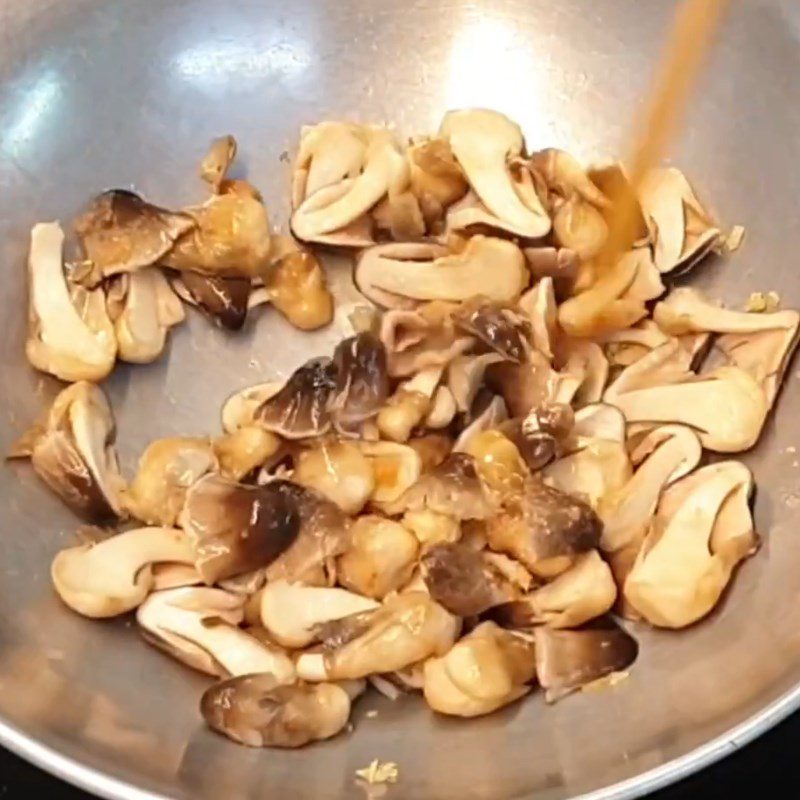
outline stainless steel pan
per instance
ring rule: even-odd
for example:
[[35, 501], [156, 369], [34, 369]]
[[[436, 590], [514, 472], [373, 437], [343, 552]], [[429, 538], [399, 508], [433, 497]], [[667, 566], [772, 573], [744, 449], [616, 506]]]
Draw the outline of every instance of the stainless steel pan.
[[[532, 147], [559, 145], [586, 159], [617, 153], [656, 56], [672, 2], [508, 0], [388, 3], [381, 0], [137, 0], [0, 0], [0, 451], [32, 420], [55, 386], [32, 372], [23, 359], [26, 236], [32, 221], [68, 217], [98, 189], [132, 186], [160, 204], [180, 204], [203, 196], [194, 168], [211, 137], [232, 131], [239, 137], [249, 177], [265, 191], [274, 220], [286, 220], [289, 154], [300, 124], [329, 117], [393, 123], [404, 133], [433, 130], [447, 107], [488, 104], [520, 121]], [[756, 451], [747, 457], [758, 478], [757, 524], [765, 539], [764, 551], [745, 566], [714, 619], [679, 634], [640, 632], [641, 656], [629, 680], [608, 692], [572, 697], [549, 709], [538, 697], [477, 722], [436, 719], [417, 701], [361, 700], [353, 733], [300, 752], [253, 751], [235, 746], [204, 729], [196, 707], [203, 681], [144, 645], [126, 623], [92, 624], [68, 614], [52, 596], [47, 575], [50, 557], [71, 535], [76, 522], [22, 465], [0, 471], [0, 742], [72, 782], [109, 797], [291, 797], [297, 800], [358, 797], [352, 773], [375, 758], [398, 762], [401, 780], [389, 797], [482, 800], [500, 798], [629, 797], [671, 781], [735, 749], [800, 705], [800, 452], [800, 381], [796, 364], [790, 370], [778, 412]], [[704, 265], [695, 280], [735, 305], [754, 290], [776, 289], [790, 305], [800, 302], [798, 200], [800, 181], [800, 5], [754, 0], [734, 6], [675, 157], [725, 221], [747, 225], [748, 241], [734, 260]], [[219, 406], [230, 390], [286, 372], [306, 357], [331, 350], [355, 295], [344, 263], [331, 266], [341, 302], [337, 325], [318, 335], [297, 334], [273, 314], [263, 313], [239, 335], [224, 335], [196, 316], [173, 339], [168, 357], [151, 367], [118, 368], [108, 386], [119, 420], [121, 453], [128, 466], [149, 439], [174, 432], [197, 434], [215, 429]]]

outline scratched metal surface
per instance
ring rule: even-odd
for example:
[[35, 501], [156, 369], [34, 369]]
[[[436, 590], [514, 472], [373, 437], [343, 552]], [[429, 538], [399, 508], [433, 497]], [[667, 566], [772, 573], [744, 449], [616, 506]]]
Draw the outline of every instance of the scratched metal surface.
[[[507, 112], [522, 123], [531, 147], [563, 146], [586, 159], [620, 152], [624, 130], [656, 55], [671, 2], [508, 0], [389, 3], [366, 0], [238, 0], [105, 0], [0, 0], [0, 451], [30, 422], [56, 386], [34, 374], [23, 361], [25, 236], [33, 221], [70, 217], [89, 196], [106, 187], [134, 187], [159, 203], [177, 205], [203, 196], [194, 168], [210, 137], [229, 132], [238, 135], [247, 175], [264, 191], [276, 224], [287, 219], [288, 163], [299, 125], [327, 117], [394, 123], [401, 133], [433, 131], [446, 108], [482, 104]], [[465, 723], [434, 718], [416, 698], [394, 705], [371, 697], [360, 702], [352, 734], [301, 752], [254, 751], [234, 746], [203, 729], [196, 706], [204, 681], [143, 645], [127, 622], [93, 624], [68, 615], [52, 597], [47, 578], [48, 562], [76, 524], [22, 465], [0, 471], [0, 741], [62, 776], [107, 797], [253, 798], [286, 796], [319, 800], [358, 797], [352, 772], [375, 758], [398, 761], [402, 782], [387, 796], [447, 800], [633, 796], [722, 756], [800, 703], [800, 505], [797, 458], [800, 379], [792, 367], [779, 409], [756, 452], [746, 456], [760, 482], [755, 518], [766, 540], [761, 555], [746, 565], [715, 618], [679, 635], [639, 632], [643, 652], [628, 681], [605, 693], [575, 697], [547, 709], [538, 697], [483, 720]], [[725, 221], [746, 224], [749, 238], [733, 263], [706, 265], [698, 283], [736, 304], [754, 290], [776, 289], [790, 306], [800, 304], [798, 211], [800, 99], [800, 5], [757, 1], [735, 4], [676, 157]], [[341, 304], [337, 325], [319, 334], [300, 335], [266, 311], [237, 336], [225, 335], [196, 316], [173, 336], [168, 356], [152, 367], [119, 367], [107, 386], [118, 414], [120, 450], [127, 467], [148, 440], [170, 433], [196, 434], [216, 429], [219, 404], [232, 389], [284, 374], [307, 357], [332, 350], [355, 296], [345, 264], [330, 266]]]

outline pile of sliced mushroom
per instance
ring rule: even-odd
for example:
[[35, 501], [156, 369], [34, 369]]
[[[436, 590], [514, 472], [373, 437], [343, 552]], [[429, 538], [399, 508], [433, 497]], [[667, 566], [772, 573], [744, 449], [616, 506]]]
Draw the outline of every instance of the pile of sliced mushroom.
[[[740, 311], [724, 308], [691, 288], [669, 288], [670, 277], [727, 248], [726, 238], [677, 168], [653, 170], [638, 190], [638, 238], [610, 269], [594, 262], [607, 237], [615, 202], [631, 188], [620, 164], [586, 168], [562, 150], [527, 151], [519, 126], [493, 110], [449, 112], [437, 134], [401, 147], [386, 128], [327, 121], [303, 129], [292, 180], [291, 238], [272, 234], [261, 197], [250, 184], [226, 177], [237, 146], [230, 136], [214, 142], [200, 169], [212, 195], [202, 204], [173, 213], [120, 190], [101, 195], [75, 224], [85, 260], [62, 265], [63, 234], [56, 222], [34, 226], [31, 243], [29, 360], [37, 368], [72, 382], [13, 449], [69, 507], [91, 522], [116, 523], [119, 531], [63, 549], [52, 562], [53, 586], [70, 610], [100, 619], [134, 611], [143, 637], [176, 660], [221, 680], [203, 695], [201, 712], [212, 729], [248, 746], [297, 747], [341, 733], [367, 680], [389, 696], [418, 692], [436, 713], [466, 717], [489, 714], [542, 687], [547, 702], [625, 673], [638, 655], [631, 624], [683, 629], [710, 614], [742, 562], [759, 548], [750, 508], [754, 479], [745, 464], [730, 459], [703, 466], [704, 451], [733, 455], [757, 443], [798, 340], [800, 315], [794, 310]], [[252, 308], [267, 301], [301, 330], [319, 327], [332, 319], [332, 302], [314, 246], [352, 250], [356, 285], [378, 308], [354, 316], [354, 332], [329, 353], [300, 364], [285, 382], [265, 381], [232, 395], [223, 407], [221, 435], [157, 440], [142, 453], [136, 473], [126, 480], [116, 462], [114, 413], [97, 383], [121, 360], [138, 363], [156, 359], [185, 312], [174, 294], [236, 330]]]

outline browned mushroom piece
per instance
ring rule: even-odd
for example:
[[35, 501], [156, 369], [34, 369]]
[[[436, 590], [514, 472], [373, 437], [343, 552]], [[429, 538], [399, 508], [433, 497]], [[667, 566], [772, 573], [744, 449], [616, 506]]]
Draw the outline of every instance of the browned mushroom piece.
[[267, 485], [297, 511], [299, 519], [299, 531], [296, 539], [286, 551], [266, 569], [269, 582], [282, 579], [292, 582], [301, 581], [308, 584], [326, 583], [326, 566], [345, 551], [349, 540], [349, 526], [348, 519], [338, 506], [318, 492], [285, 480], [275, 480]]
[[487, 347], [513, 363], [521, 363], [525, 361], [530, 351], [531, 326], [526, 318], [512, 309], [478, 299], [464, 304], [453, 316], [457, 328], [476, 338]]
[[325, 433], [331, 428], [331, 417], [329, 411], [329, 403], [336, 389], [336, 368], [330, 358], [316, 358], [307, 362], [294, 372], [280, 391], [263, 402], [254, 415], [254, 423], [287, 439], [299, 439], [316, 437]]
[[204, 275], [185, 270], [179, 278], [195, 304], [223, 327], [230, 330], [240, 330], [246, 319], [251, 288], [251, 280], [244, 278], [227, 278]]
[[392, 513], [407, 510], [413, 511], [427, 509], [459, 519], [485, 519], [491, 515], [495, 509], [477, 472], [474, 458], [466, 453], [453, 452], [440, 464], [421, 476], [420, 480], [399, 499], [392, 509]]
[[179, 238], [196, 227], [196, 222], [188, 214], [172, 212], [150, 204], [134, 193], [126, 190], [111, 190], [96, 197], [87, 211], [75, 221], [75, 229], [82, 244], [86, 257], [93, 265], [92, 275], [96, 281], [115, 274], [132, 271], [155, 264], [167, 254]]
[[545, 403], [530, 412], [526, 417], [512, 419], [502, 423], [499, 427], [500, 431], [514, 443], [525, 462], [531, 470], [535, 471], [543, 468], [558, 456], [574, 424], [574, 415], [569, 405], [558, 403]]
[[546, 357], [536, 350], [532, 350], [524, 363], [518, 364], [507, 361], [490, 365], [486, 371], [486, 382], [488, 386], [502, 396], [512, 417], [524, 417], [532, 410], [544, 404], [559, 399], [560, 376], [552, 368]]
[[346, 435], [358, 435], [362, 424], [374, 418], [388, 398], [390, 390], [385, 347], [373, 333], [364, 332], [344, 340], [335, 349], [333, 359], [336, 376], [335, 394], [331, 404], [331, 412], [334, 425], [339, 432]]
[[215, 193], [219, 193], [222, 185], [226, 178], [229, 169], [237, 154], [237, 143], [235, 138], [229, 134], [213, 140], [207, 153], [201, 161], [199, 172], [201, 179], [209, 185]]
[[557, 630], [545, 626], [534, 629], [537, 679], [545, 690], [547, 702], [554, 702], [588, 684], [617, 672], [623, 671], [634, 662], [638, 654], [638, 643], [609, 617], [578, 630]]
[[265, 290], [270, 302], [292, 325], [301, 330], [315, 330], [331, 322], [334, 311], [333, 297], [327, 285], [325, 273], [317, 257], [308, 251], [301, 250], [292, 242], [295, 247], [276, 259], [265, 279]]
[[489, 545], [492, 549], [510, 555], [537, 574], [541, 573], [541, 564], [555, 559], [570, 558], [598, 547], [602, 525], [600, 520], [589, 505], [536, 479], [528, 479], [521, 494], [508, 502], [504, 511], [487, 519], [486, 531]]
[[233, 678], [210, 687], [203, 695], [200, 708], [206, 723], [214, 730], [241, 744], [254, 747], [298, 748], [315, 741], [331, 738], [346, 727], [350, 714], [351, 702], [347, 692], [337, 684], [323, 683], [317, 684], [279, 685], [271, 674], [257, 674]]
[[539, 280], [543, 278], [552, 278], [558, 294], [562, 296], [568, 293], [578, 275], [579, 259], [575, 252], [566, 248], [544, 247], [530, 247], [523, 250], [528, 268], [535, 280]]
[[512, 585], [482, 552], [475, 550], [468, 545], [460, 542], [434, 544], [424, 552], [420, 560], [423, 579], [432, 597], [449, 611], [461, 617], [476, 616], [495, 606], [510, 602], [517, 596]]
[[276, 482], [261, 486], [253, 486], [238, 484], [216, 475], [209, 475], [199, 481], [187, 492], [185, 505], [180, 517], [181, 526], [192, 537], [197, 555], [196, 566], [204, 580], [209, 584], [271, 564], [296, 541], [301, 525], [301, 514], [293, 498], [287, 495]]

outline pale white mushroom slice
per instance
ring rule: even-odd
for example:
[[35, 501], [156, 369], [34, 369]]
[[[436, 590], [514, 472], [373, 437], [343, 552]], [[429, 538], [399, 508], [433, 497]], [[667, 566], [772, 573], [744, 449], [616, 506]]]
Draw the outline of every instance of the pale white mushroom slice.
[[753, 486], [750, 471], [739, 462], [727, 461], [705, 467], [674, 485], [662, 498], [656, 519], [625, 583], [625, 598], [648, 622], [659, 627], [682, 628], [706, 616], [718, 602], [738, 563], [757, 549], [757, 541], [747, 501]]
[[354, 273], [354, 279], [361, 292], [379, 305], [394, 307], [412, 301], [417, 302], [435, 300], [463, 301], [478, 296], [502, 303], [515, 301], [527, 285], [528, 275], [522, 251], [510, 241], [479, 235], [471, 238], [460, 253], [451, 253], [441, 246], [424, 243], [403, 243], [378, 245], [367, 249], [359, 256]]
[[120, 473], [114, 443], [116, 432], [112, 410], [102, 390], [93, 383], [80, 382], [67, 387], [57, 395], [42, 424], [38, 424], [25, 435], [28, 442], [25, 454], [30, 456], [33, 468], [46, 484], [74, 511], [88, 520], [98, 521], [122, 515], [120, 495], [124, 482]]
[[437, 388], [432, 398], [430, 408], [424, 420], [425, 427], [432, 430], [437, 430], [445, 428], [451, 423], [457, 412], [457, 407], [455, 399], [450, 389], [446, 386], [440, 384]]
[[621, 295], [621, 299], [643, 302], [647, 302], [657, 298], [664, 294], [666, 288], [661, 278], [661, 274], [655, 264], [651, 249], [647, 247], [639, 247], [633, 249], [623, 256], [623, 260], [628, 260], [635, 265], [635, 271], [630, 284]]
[[237, 627], [242, 620], [244, 599], [219, 589], [200, 587], [187, 587], [152, 594], [137, 610], [137, 621], [146, 640], [194, 669], [219, 677], [266, 673], [272, 675], [278, 684], [291, 684], [296, 679], [293, 661], [281, 650], [274, 646], [269, 646]]
[[384, 441], [372, 442], [361, 441], [359, 445], [363, 454], [371, 462], [374, 479], [374, 485], [370, 499], [375, 504], [393, 503], [418, 481], [422, 471], [422, 458], [412, 447], [401, 443]]
[[[562, 342], [559, 352], [560, 357], [566, 360], [561, 371], [563, 384], [557, 398], [559, 402], [571, 403], [576, 407], [597, 403], [602, 399], [609, 373], [609, 364], [601, 348], [596, 342], [572, 339]], [[566, 384], [570, 375], [575, 379], [574, 391]]]
[[457, 410], [463, 413], [471, 411], [476, 396], [483, 384], [486, 371], [491, 365], [506, 361], [500, 354], [491, 352], [479, 355], [462, 355], [452, 360], [448, 366], [447, 375], [447, 385], [454, 399]]
[[464, 717], [474, 717], [490, 713], [520, 698], [529, 692], [536, 672], [533, 642], [501, 628], [491, 622], [484, 622], [462, 639], [445, 655], [425, 662], [423, 691], [427, 704], [438, 713]]
[[260, 408], [265, 401], [273, 397], [282, 389], [284, 384], [279, 381], [270, 381], [244, 388], [231, 395], [223, 404], [221, 416], [223, 429], [229, 434], [241, 428], [254, 425], [256, 411]]
[[278, 644], [294, 649], [303, 648], [313, 641], [316, 628], [325, 623], [377, 609], [380, 604], [369, 598], [340, 588], [313, 587], [279, 580], [268, 582], [261, 595], [261, 622]]
[[444, 212], [468, 192], [468, 184], [463, 172], [455, 159], [448, 143], [441, 138], [416, 140], [406, 149], [406, 156], [409, 166], [409, 188], [418, 201], [422, 213], [429, 228], [441, 222]]
[[670, 337], [652, 320], [646, 319], [628, 328], [607, 334], [601, 338], [607, 359], [612, 366], [624, 367], [629, 366], [668, 341]]
[[193, 564], [185, 564], [170, 562], [154, 563], [151, 568], [153, 579], [152, 592], [198, 585], [203, 583], [202, 577], [196, 569]]
[[119, 315], [114, 319], [114, 327], [118, 344], [119, 359], [132, 363], [149, 363], [157, 359], [164, 349], [168, 332], [173, 327], [184, 321], [185, 315], [182, 304], [170, 287], [169, 283], [159, 268], [152, 267], [141, 269], [121, 277], [123, 298]]
[[421, 423], [430, 410], [432, 400], [442, 377], [444, 368], [440, 365], [422, 369], [412, 378], [402, 383], [379, 412], [377, 416], [377, 427], [382, 436], [395, 442], [404, 442], [408, 440], [413, 429]]
[[491, 213], [512, 228], [517, 235], [532, 238], [544, 237], [550, 230], [550, 219], [535, 193], [523, 196], [515, 189], [510, 170], [510, 161], [523, 153], [524, 141], [520, 127], [499, 112], [482, 109], [467, 109], [446, 113], [438, 135], [449, 142], [452, 152], [464, 171], [471, 187]]
[[608, 236], [609, 228], [601, 212], [592, 204], [576, 194], [559, 203], [556, 208], [552, 223], [555, 242], [557, 246], [571, 250], [583, 261], [589, 261], [600, 252]]
[[653, 168], [645, 177], [638, 190], [638, 197], [644, 217], [654, 241], [654, 262], [661, 273], [668, 273], [678, 269], [688, 269], [710, 252], [721, 238], [721, 233], [711, 220], [707, 212], [701, 205], [684, 175], [677, 168]]
[[532, 154], [530, 160], [531, 165], [544, 179], [550, 188], [566, 199], [575, 193], [585, 201], [600, 209], [610, 209], [611, 201], [598, 187], [577, 159], [565, 151], [553, 148], [549, 148]]
[[554, 353], [554, 347], [558, 331], [557, 322], [557, 307], [552, 277], [544, 277], [532, 288], [523, 294], [519, 300], [518, 307], [527, 317], [531, 323], [531, 337], [533, 346], [552, 361]]
[[398, 173], [409, 171], [405, 160], [393, 141], [390, 132], [373, 128], [369, 133], [361, 171], [355, 178], [343, 180], [327, 187], [322, 187], [312, 194], [306, 194], [306, 198], [295, 210], [291, 219], [292, 232], [302, 241], [325, 242], [325, 237], [342, 229], [357, 220], [372, 209], [387, 193]]
[[439, 656], [448, 651], [455, 641], [460, 627], [459, 620], [421, 591], [389, 596], [380, 608], [372, 614], [365, 631], [346, 643], [326, 649], [323, 653], [304, 653], [297, 659], [297, 673], [301, 679], [314, 682], [360, 678], [373, 674], [400, 670], [432, 656]]
[[65, 381], [100, 381], [110, 373], [114, 365], [117, 352], [117, 343], [112, 323], [107, 314], [102, 288], [83, 292], [83, 315], [77, 308], [66, 282], [62, 260], [64, 234], [58, 222], [36, 224], [32, 230], [28, 263], [29, 275], [29, 329], [26, 344], [26, 357], [35, 368], [52, 374]]
[[508, 410], [502, 397], [494, 396], [489, 402], [484, 410], [479, 413], [459, 435], [452, 448], [452, 452], [469, 452], [471, 444], [481, 433], [489, 431], [497, 427], [509, 417]]
[[145, 527], [112, 536], [98, 543], [81, 545], [60, 551], [52, 562], [51, 576], [56, 592], [65, 604], [81, 615], [94, 618], [105, 618], [121, 615], [139, 606], [155, 586], [152, 565], [162, 563], [191, 565], [194, 561], [194, 552], [188, 537], [179, 529], [156, 527]]

